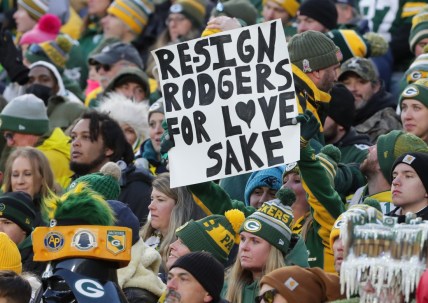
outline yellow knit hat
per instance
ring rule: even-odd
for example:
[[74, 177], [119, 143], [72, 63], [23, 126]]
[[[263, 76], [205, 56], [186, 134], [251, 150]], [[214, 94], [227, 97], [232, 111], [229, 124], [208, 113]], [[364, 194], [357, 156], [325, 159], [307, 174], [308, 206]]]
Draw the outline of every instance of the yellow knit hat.
[[115, 16], [125, 23], [137, 35], [141, 33], [148, 22], [149, 16], [154, 10], [154, 5], [151, 0], [115, 0], [108, 8], [108, 13]]
[[[270, 0], [280, 5], [290, 16], [291, 17], [295, 17], [300, 6], [300, 4], [298, 1], [294, 0]], [[263, 0], [263, 4], [264, 6], [267, 0]]]
[[0, 270], [10, 270], [20, 274], [22, 271], [21, 255], [15, 243], [9, 238], [7, 234], [0, 232]]

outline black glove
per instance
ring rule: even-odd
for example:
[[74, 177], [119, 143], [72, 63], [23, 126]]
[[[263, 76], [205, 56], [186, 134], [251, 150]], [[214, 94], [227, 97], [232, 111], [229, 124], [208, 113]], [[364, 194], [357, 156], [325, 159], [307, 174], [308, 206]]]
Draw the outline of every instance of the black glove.
[[297, 122], [301, 122], [301, 129], [300, 144], [302, 148], [307, 146], [308, 143], [313, 136], [319, 131], [320, 123], [310, 110], [305, 110], [304, 114], [301, 114], [296, 117]]
[[21, 51], [16, 48], [13, 42], [12, 36], [9, 31], [0, 30], [0, 62], [1, 64], [7, 72], [9, 77], [12, 82], [16, 82], [22, 85], [26, 84], [29, 80], [28, 76], [29, 70], [22, 62], [22, 55]]

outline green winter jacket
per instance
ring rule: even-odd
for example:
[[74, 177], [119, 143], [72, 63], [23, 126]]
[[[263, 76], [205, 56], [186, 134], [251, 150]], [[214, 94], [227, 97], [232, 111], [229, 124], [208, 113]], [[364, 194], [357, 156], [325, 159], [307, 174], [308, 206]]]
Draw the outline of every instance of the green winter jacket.
[[312, 267], [318, 267], [322, 268], [327, 272], [335, 273], [333, 252], [329, 242], [331, 230], [337, 218], [345, 211], [345, 207], [339, 195], [334, 189], [330, 183], [327, 173], [315, 155], [314, 151], [309, 144], [307, 147], [301, 149], [299, 165], [302, 185], [308, 197], [308, 203], [310, 204], [313, 221], [307, 230], [305, 241], [309, 254], [309, 265]]

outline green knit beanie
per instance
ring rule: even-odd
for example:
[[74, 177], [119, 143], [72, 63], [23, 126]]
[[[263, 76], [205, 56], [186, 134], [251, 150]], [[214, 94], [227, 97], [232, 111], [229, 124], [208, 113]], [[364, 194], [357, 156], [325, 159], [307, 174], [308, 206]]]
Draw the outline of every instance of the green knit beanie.
[[[291, 207], [282, 203], [278, 198], [264, 203], [256, 212], [255, 212], [246, 218], [246, 219], [239, 231], [240, 233], [244, 231], [251, 233], [265, 240], [282, 252], [285, 256], [289, 248], [292, 233], [290, 227], [294, 217]], [[294, 199], [295, 201], [295, 194]]]
[[220, 16], [226, 16], [239, 19], [245, 22], [245, 25], [248, 26], [256, 24], [257, 20], [258, 13], [255, 7], [249, 1], [245, 0], [231, 0], [223, 2], [219, 1], [216, 6], [212, 9], [211, 15], [215, 17]]
[[120, 190], [119, 180], [121, 176], [121, 172], [120, 167], [116, 164], [112, 162], [107, 162], [100, 170], [100, 172], [86, 175], [80, 177], [72, 182], [68, 187], [67, 192], [73, 189], [80, 183], [85, 183], [89, 188], [103, 196], [104, 200], [117, 200], [120, 194]]
[[339, 149], [335, 146], [331, 144], [324, 146], [316, 156], [325, 170], [329, 179], [331, 185], [334, 185], [334, 181], [339, 163], [341, 159], [341, 153]]
[[32, 94], [25, 94], [17, 97], [7, 104], [0, 114], [0, 131], [5, 131], [7, 130], [19, 133], [39, 135], [42, 135], [49, 130], [49, 120], [47, 114], [47, 110], [43, 101]]
[[226, 212], [224, 216], [220, 215], [211, 215], [197, 221], [191, 220], [176, 230], [176, 236], [188, 247], [191, 252], [202, 251], [210, 252], [216, 259], [223, 263], [228, 262], [228, 257], [232, 248], [235, 243], [239, 243], [239, 236], [238, 231], [245, 219], [244, 213], [236, 209], [233, 209]]
[[387, 134], [379, 136], [377, 143], [377, 155], [380, 168], [386, 180], [391, 184], [392, 181], [391, 176], [391, 171], [394, 161], [400, 156], [404, 153], [409, 152], [428, 152], [428, 146], [423, 140], [416, 136], [412, 134], [404, 132], [400, 130], [393, 130]]
[[19, 192], [10, 192], [3, 194], [0, 198], [0, 217], [5, 218], [11, 221], [16, 224], [29, 235], [32, 231], [34, 226], [33, 226], [36, 215], [35, 212], [35, 208], [31, 196], [24, 192], [17, 191]]
[[428, 108], [428, 79], [422, 78], [424, 79], [420, 79], [413, 83], [408, 85], [401, 94], [399, 100], [399, 104], [400, 108], [402, 107], [402, 103], [404, 99], [411, 99], [419, 101], [426, 107]]
[[324, 34], [320, 32], [310, 30], [296, 35], [295, 35], [289, 40], [288, 47], [291, 62], [299, 67], [305, 73], [323, 69], [338, 64], [342, 59], [342, 54], [340, 48], [335, 45], [333, 41]]
[[413, 17], [412, 20], [412, 27], [410, 32], [409, 39], [410, 50], [411, 50], [414, 54], [417, 43], [425, 38], [428, 38], [428, 13], [427, 11], [423, 11]]
[[191, 20], [196, 28], [201, 28], [204, 24], [204, 20], [206, 12], [206, 5], [205, 1], [193, 0], [177, 0], [170, 8], [170, 13], [179, 13], [184, 15]]

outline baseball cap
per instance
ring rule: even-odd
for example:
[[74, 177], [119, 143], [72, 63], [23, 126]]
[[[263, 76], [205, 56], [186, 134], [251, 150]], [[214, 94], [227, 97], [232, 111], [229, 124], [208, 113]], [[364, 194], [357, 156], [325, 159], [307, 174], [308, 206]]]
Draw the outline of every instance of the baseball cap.
[[144, 68], [143, 62], [136, 48], [130, 44], [125, 43], [121, 42], [115, 42], [117, 43], [110, 44], [106, 46], [98, 53], [90, 57], [89, 62], [90, 65], [103, 64], [107, 64], [111, 65], [121, 60], [125, 60], [135, 64], [141, 69], [145, 69]]
[[356, 73], [358, 76], [367, 81], [375, 82], [378, 80], [378, 76], [377, 71], [374, 65], [370, 60], [365, 58], [353, 57], [344, 62], [341, 66], [340, 74], [338, 80], [341, 81], [344, 79], [346, 74], [350, 72]]

